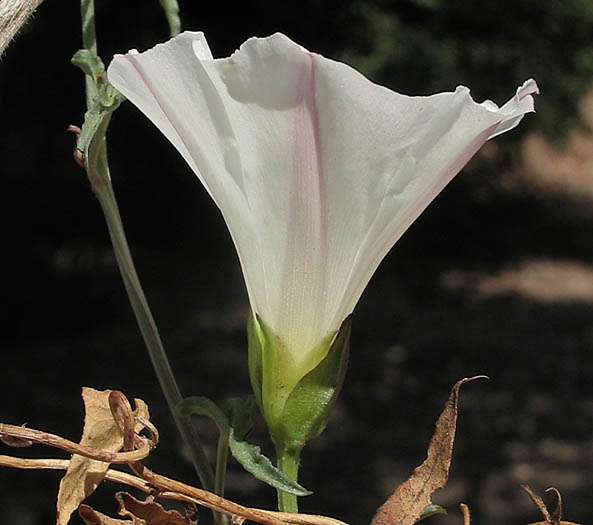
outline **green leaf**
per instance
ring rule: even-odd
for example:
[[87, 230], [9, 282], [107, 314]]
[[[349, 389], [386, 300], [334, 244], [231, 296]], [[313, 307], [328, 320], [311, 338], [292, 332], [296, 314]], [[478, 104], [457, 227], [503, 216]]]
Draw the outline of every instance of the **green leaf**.
[[273, 487], [298, 496], [305, 496], [311, 493], [297, 483], [292, 481], [272, 464], [270, 460], [261, 453], [260, 447], [246, 442], [244, 438], [252, 428], [251, 415], [253, 404], [253, 397], [229, 399], [230, 406], [229, 417], [211, 400], [205, 397], [195, 396], [184, 399], [175, 409], [181, 415], [199, 415], [209, 417], [217, 426], [222, 438], [228, 440], [229, 448], [234, 458], [242, 465], [245, 470], [261, 481], [265, 482]]
[[426, 506], [419, 517], [418, 521], [420, 521], [437, 514], [447, 514], [446, 509], [438, 505], [434, 504], [429, 504], [431, 505]]
[[88, 156], [89, 147], [104, 119], [109, 117], [112, 112], [126, 99], [123, 95], [107, 82], [105, 81], [101, 86], [91, 108], [85, 114], [85, 118], [77, 144], [77, 148], [82, 152], [85, 160]]
[[277, 489], [299, 496], [305, 496], [312, 493], [295, 482], [290, 480], [286, 475], [275, 467], [268, 458], [261, 453], [260, 447], [241, 440], [237, 439], [231, 427], [229, 438], [229, 447], [233, 456], [243, 467], [248, 472], [258, 479]]
[[73, 56], [71, 60], [72, 64], [78, 67], [87, 75], [93, 77], [96, 81], [98, 77], [104, 73], [105, 67], [100, 57], [96, 54], [87, 49], [79, 49]]
[[308, 490], [290, 479], [282, 472], [274, 466], [270, 460], [261, 453], [260, 447], [246, 442], [244, 438], [252, 428], [251, 415], [253, 404], [253, 397], [235, 398], [230, 400], [230, 424], [229, 447], [234, 458], [242, 465], [244, 469], [258, 479], [277, 489], [299, 496], [305, 496], [311, 494]]

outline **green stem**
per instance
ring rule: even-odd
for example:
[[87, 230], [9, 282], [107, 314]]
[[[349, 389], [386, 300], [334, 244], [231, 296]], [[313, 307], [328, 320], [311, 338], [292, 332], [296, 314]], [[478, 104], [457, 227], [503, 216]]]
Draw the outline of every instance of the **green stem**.
[[[111, 184], [109, 183], [95, 191], [104, 213], [116, 257], [129, 299], [162, 390], [181, 436], [188, 447], [192, 462], [204, 488], [223, 496], [228, 452], [228, 436], [219, 440], [217, 451], [216, 478], [215, 478], [206, 456], [199, 436], [189, 416], [179, 415], [175, 409], [183, 400], [172, 371], [153, 318], [138, 278], [128, 246], [119, 212]], [[229, 522], [224, 515], [213, 511], [215, 525], [225, 525]]]
[[[102, 143], [99, 148], [99, 158], [97, 163], [89, 163], [89, 178], [104, 214], [120, 271], [135, 315], [156, 374], [170, 409], [174, 415], [177, 426], [183, 439], [189, 447], [193, 463], [203, 486], [207, 490], [214, 490], [214, 476], [206, 458], [200, 439], [189, 417], [176, 415], [174, 409], [182, 401], [182, 397], [163, 347], [157, 328], [141, 286], [126, 239], [117, 204], [109, 178], [109, 174], [103, 170], [107, 165], [104, 155], [105, 147]], [[89, 153], [89, 161], [93, 158], [93, 147]], [[103, 168], [100, 174], [97, 168]]]
[[[300, 455], [300, 450], [293, 450], [282, 447], [277, 447], [278, 468], [290, 479], [294, 481], [298, 481], [298, 474]], [[278, 507], [279, 511], [283, 512], [298, 513], [298, 503], [296, 495], [287, 493], [278, 489], [277, 493], [278, 497]]]
[[[189, 416], [178, 415], [174, 408], [181, 403], [182, 397], [165, 352], [153, 317], [140, 284], [129, 249], [111, 182], [108, 163], [105, 136], [111, 115], [107, 115], [101, 123], [90, 145], [86, 162], [87, 174], [93, 190], [98, 199], [105, 217], [117, 261], [132, 307], [160, 385], [180, 433], [189, 450], [192, 461], [203, 487], [211, 492], [214, 488], [214, 475], [206, 457], [198, 434]], [[81, 0], [81, 9], [84, 47], [95, 53], [97, 49], [94, 19], [94, 0]], [[86, 92], [87, 108], [91, 105], [97, 91], [95, 79], [86, 76]]]
[[170, 36], [173, 37], [179, 34], [181, 27], [181, 23], [179, 13], [179, 8], [177, 0], [160, 0], [161, 5], [164, 11], [169, 27], [170, 32]]
[[104, 213], [117, 260], [124, 283], [154, 369], [169, 407], [174, 416], [179, 431], [184, 441], [189, 447], [191, 458], [203, 486], [207, 490], [214, 490], [214, 477], [205, 454], [199, 437], [189, 417], [175, 415], [175, 408], [183, 400], [166, 355], [155, 323], [140, 284], [129, 250], [111, 185], [110, 184], [95, 192], [98, 198]]
[[215, 482], [214, 492], [223, 498], [224, 495], [226, 472], [229, 444], [229, 436], [221, 433], [218, 441], [217, 450]]
[[[83, 48], [87, 49], [97, 55], [97, 47], [95, 23], [95, 19], [94, 0], [81, 0], [82, 39], [83, 44]], [[86, 98], [87, 108], [90, 108], [94, 99], [97, 94], [97, 88], [95, 80], [87, 75], [85, 75]]]

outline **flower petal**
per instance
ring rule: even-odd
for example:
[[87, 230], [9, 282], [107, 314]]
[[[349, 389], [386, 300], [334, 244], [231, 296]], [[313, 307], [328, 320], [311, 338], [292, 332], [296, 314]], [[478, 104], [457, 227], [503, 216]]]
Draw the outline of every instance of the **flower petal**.
[[443, 93], [427, 97], [408, 97], [374, 84], [348, 66], [316, 55], [315, 59], [320, 129], [327, 197], [326, 208], [328, 239], [327, 257], [331, 264], [327, 286], [326, 301], [334, 307], [333, 317], [325, 320], [327, 327], [336, 326], [351, 312], [378, 265], [392, 246], [432, 200], [492, 135], [515, 126], [525, 113], [533, 110], [533, 99], [530, 95], [538, 89], [534, 81], [526, 82], [512, 99], [500, 109], [493, 104], [477, 104], [471, 99], [468, 88], [460, 87], [453, 93]]
[[428, 97], [407, 97], [372, 83], [349, 66], [311, 53], [279, 33], [264, 39], [250, 39], [229, 58], [214, 60], [202, 33], [185, 33], [146, 52], [115, 57], [108, 70], [109, 80], [148, 116], [182, 154], [220, 208], [231, 233], [239, 255], [252, 307], [291, 351], [295, 366], [311, 369], [322, 356], [311, 355], [318, 342], [336, 330], [355, 305], [380, 261], [413, 221], [475, 153], [487, 139], [515, 127], [525, 113], [533, 111], [533, 93], [538, 92], [534, 80], [527, 81], [501, 109], [491, 102], [474, 103], [466, 87]]
[[317, 116], [312, 57], [307, 51], [279, 34], [264, 40], [251, 39], [227, 60], [196, 60], [194, 41], [206, 46], [203, 34], [185, 34], [139, 55], [116, 56], [109, 68], [109, 79], [157, 125], [183, 155], [221, 209], [236, 245], [242, 265], [252, 306], [283, 338], [290, 347], [307, 348], [315, 345], [325, 301], [317, 293], [323, 286], [326, 271], [323, 211], [323, 182], [320, 171]]

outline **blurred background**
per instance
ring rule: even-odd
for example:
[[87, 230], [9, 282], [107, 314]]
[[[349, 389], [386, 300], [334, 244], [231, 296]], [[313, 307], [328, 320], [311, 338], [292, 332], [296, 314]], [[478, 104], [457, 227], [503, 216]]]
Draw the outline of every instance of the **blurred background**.
[[[414, 224], [382, 264], [355, 310], [350, 370], [336, 410], [326, 432], [304, 450], [301, 482], [315, 494], [301, 500], [302, 511], [329, 514], [353, 524], [367, 524], [377, 508], [423, 459], [436, 420], [455, 380], [469, 375], [488, 374], [492, 380], [466, 385], [461, 393], [458, 431], [449, 485], [433, 497], [451, 513], [430, 519], [435, 524], [461, 524], [457, 506], [462, 500], [472, 508], [474, 524], [516, 525], [542, 519], [518, 484], [527, 482], [537, 493], [555, 485], [564, 497], [565, 519], [593, 524], [593, 107], [593, 3], [588, 0], [516, 0], [504, 4], [491, 0], [354, 0], [332, 1], [210, 3], [181, 1], [183, 29], [204, 30], [215, 56], [227, 56], [249, 37], [281, 31], [309, 49], [356, 66], [374, 81], [403, 93], [424, 95], [468, 85], [475, 99], [504, 103], [524, 80], [533, 76], [541, 88], [536, 114], [527, 116], [519, 128], [487, 145]], [[74, 137], [65, 131], [69, 124], [81, 125], [84, 109], [83, 76], [68, 60], [81, 45], [78, 2], [46, 0], [0, 61], [0, 170], [3, 183], [2, 261], [0, 421], [54, 431], [77, 441], [82, 425], [81, 385], [119, 389], [148, 403], [163, 440], [148, 462], [152, 469], [193, 484], [197, 482], [169, 416], [125, 295], [100, 211], [83, 172], [72, 160]], [[174, 148], [128, 103], [115, 113], [108, 136], [113, 181], [137, 267], [184, 395], [206, 395], [219, 402], [249, 392], [244, 325], [249, 308], [236, 255], [220, 214]], [[114, 53], [147, 48], [168, 38], [168, 29], [158, 1], [97, 0], [96, 12], [99, 52], [107, 64]], [[0, 470], [0, 522], [27, 525], [54, 523], [59, 473]], [[231, 460], [227, 495], [240, 503], [274, 507], [275, 491], [253, 480]], [[89, 504], [115, 515], [114, 486], [102, 485]], [[210, 454], [214, 454], [216, 431], [206, 422], [199, 422]], [[260, 419], [251, 438], [272, 454]], [[50, 457], [53, 451], [35, 447], [1, 452]]]

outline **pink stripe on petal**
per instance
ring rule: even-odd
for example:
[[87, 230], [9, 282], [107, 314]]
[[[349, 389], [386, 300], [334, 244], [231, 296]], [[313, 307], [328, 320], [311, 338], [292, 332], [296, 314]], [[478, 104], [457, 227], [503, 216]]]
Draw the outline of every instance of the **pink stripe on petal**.
[[[291, 324], [289, 331], [292, 340], [289, 344], [315, 345], [316, 341], [310, 340], [307, 336], [318, 330], [322, 310], [325, 304], [325, 287], [326, 259], [325, 255], [326, 237], [325, 208], [325, 189], [322, 166], [318, 111], [313, 56], [306, 51], [307, 60], [303, 65], [300, 90], [300, 100], [294, 112], [294, 129], [292, 155], [292, 163], [293, 173], [291, 178], [289, 223], [286, 256], [290, 273], [287, 277], [284, 293], [286, 304], [294, 314], [283, 318]], [[303, 327], [310, 329], [308, 334], [303, 333]]]

